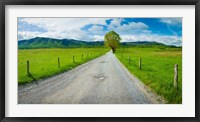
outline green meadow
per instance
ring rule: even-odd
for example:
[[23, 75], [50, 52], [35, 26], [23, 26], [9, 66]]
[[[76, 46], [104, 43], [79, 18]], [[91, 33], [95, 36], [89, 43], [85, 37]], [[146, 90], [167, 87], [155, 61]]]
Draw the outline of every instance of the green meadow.
[[[174, 103], [181, 104], [182, 102], [182, 48], [143, 48], [136, 47], [132, 48], [122, 48], [117, 50], [116, 55], [120, 61], [124, 64], [127, 69], [139, 79], [146, 85], [159, 95], [164, 97], [166, 99], [167, 103]], [[177, 90], [173, 87], [174, 73], [174, 64], [178, 64], [178, 90]], [[141, 69], [139, 69], [139, 57], [140, 59], [141, 57], [142, 61]], [[129, 60], [129, 55], [130, 57], [130, 63]]]
[[[164, 97], [168, 103], [175, 103], [179, 104], [182, 103], [182, 48], [173, 48], [167, 47], [163, 48], [155, 47], [148, 48], [148, 47], [123, 47], [119, 48], [115, 54], [117, 57], [131, 73], [139, 79], [147, 86], [159, 95]], [[57, 49], [54, 48], [50, 49], [18, 49], [18, 83], [19, 85], [27, 83], [52, 76], [62, 72], [67, 71], [74, 68], [79, 65], [89, 61], [102, 55], [106, 53], [110, 49], [102, 48], [77, 48]], [[174, 65], [178, 63], [178, 91], [173, 87], [174, 73]], [[27, 74], [27, 60], [30, 64], [30, 75]], [[142, 60], [141, 65], [141, 70], [139, 67], [139, 58], [143, 59]], [[58, 57], [60, 62], [58, 64]], [[73, 60], [73, 55], [74, 57], [74, 63]]]
[[[88, 61], [98, 57], [104, 54], [108, 51], [108, 49], [102, 48], [87, 48], [59, 49], [51, 48], [53, 49], [28, 49], [18, 50], [18, 83], [19, 85], [27, 83], [44, 78], [46, 78], [59, 73], [72, 69], [75, 67]], [[27, 61], [29, 61], [30, 69], [29, 68], [30, 73], [28, 76], [27, 72]], [[60, 65], [59, 67], [58, 59], [59, 58]], [[73, 59], [73, 55], [74, 57], [74, 62]]]

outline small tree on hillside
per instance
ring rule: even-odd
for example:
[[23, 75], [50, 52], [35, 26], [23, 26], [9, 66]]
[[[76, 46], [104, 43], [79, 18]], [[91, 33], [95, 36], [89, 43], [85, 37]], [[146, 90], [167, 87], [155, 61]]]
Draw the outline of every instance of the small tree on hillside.
[[119, 33], [118, 35], [115, 31], [111, 31], [107, 33], [104, 37], [104, 42], [105, 46], [110, 47], [112, 50], [114, 54], [116, 52], [116, 48], [119, 47], [121, 38], [120, 39]]

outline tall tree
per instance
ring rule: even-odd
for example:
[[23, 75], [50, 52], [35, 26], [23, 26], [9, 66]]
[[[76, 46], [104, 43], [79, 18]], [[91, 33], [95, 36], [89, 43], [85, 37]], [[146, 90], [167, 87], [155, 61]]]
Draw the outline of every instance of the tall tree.
[[120, 38], [119, 34], [118, 34], [114, 31], [109, 31], [104, 37], [104, 42], [105, 46], [110, 47], [112, 50], [114, 54], [116, 52], [116, 48], [119, 47], [121, 38]]

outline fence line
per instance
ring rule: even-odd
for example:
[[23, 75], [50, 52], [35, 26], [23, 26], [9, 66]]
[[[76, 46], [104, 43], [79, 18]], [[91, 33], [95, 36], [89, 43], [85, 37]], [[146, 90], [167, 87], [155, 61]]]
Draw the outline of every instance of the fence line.
[[174, 67], [174, 87], [177, 91], [178, 89], [178, 64], [175, 64]]
[[139, 69], [143, 68], [142, 67], [142, 58], [139, 58]]
[[58, 68], [60, 68], [60, 60], [58, 56]]
[[29, 59], [27, 62], [27, 75], [30, 75], [30, 68]]
[[[173, 85], [176, 90], [178, 90], [178, 64], [175, 64], [174, 67], [174, 76]], [[139, 66], [138, 64], [139, 69], [142, 69], [142, 58], [139, 58]], [[130, 56], [128, 56], [128, 61], [129, 65], [131, 61], [130, 59]]]

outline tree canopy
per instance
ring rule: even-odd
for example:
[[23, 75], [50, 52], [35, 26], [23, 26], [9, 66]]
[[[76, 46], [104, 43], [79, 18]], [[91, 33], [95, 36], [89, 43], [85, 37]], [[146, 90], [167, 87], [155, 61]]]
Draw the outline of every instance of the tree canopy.
[[121, 39], [119, 35], [120, 34], [118, 34], [114, 31], [109, 31], [104, 37], [104, 42], [105, 46], [110, 47], [112, 50], [114, 54], [116, 51], [116, 47], [117, 49], [120, 45], [120, 41]]

